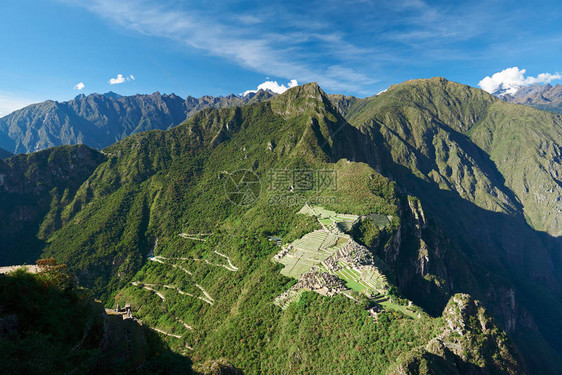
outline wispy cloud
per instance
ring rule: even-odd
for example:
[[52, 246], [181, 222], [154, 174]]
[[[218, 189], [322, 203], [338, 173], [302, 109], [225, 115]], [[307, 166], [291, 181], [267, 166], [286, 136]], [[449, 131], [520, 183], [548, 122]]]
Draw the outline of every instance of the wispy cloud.
[[0, 117], [5, 116], [14, 111], [22, 108], [30, 104], [37, 102], [38, 101], [28, 98], [20, 97], [16, 95], [9, 93], [4, 92], [0, 92]]
[[[267, 10], [260, 15], [243, 15], [238, 17], [238, 24], [233, 24], [219, 18], [216, 14], [210, 15], [200, 11], [180, 9], [174, 4], [152, 0], [140, 1], [124, 1], [96, 0], [88, 2], [66, 1], [83, 7], [123, 27], [148, 35], [162, 37], [175, 40], [186, 45], [232, 61], [242, 66], [267, 75], [290, 78], [294, 77], [300, 81], [316, 81], [329, 90], [354, 90], [372, 84], [378, 80], [365, 73], [354, 69], [350, 65], [341, 70], [341, 65], [345, 63], [345, 59], [352, 60], [359, 54], [366, 53], [365, 49], [355, 46], [340, 34], [327, 31], [320, 33], [295, 32], [295, 25], [300, 23], [299, 31], [323, 28], [325, 25], [308, 22], [301, 16], [289, 17], [285, 26], [289, 31], [268, 31], [262, 24], [269, 25], [273, 22], [279, 22], [281, 15], [272, 20]], [[327, 54], [331, 59], [340, 60], [337, 64], [323, 63]], [[312, 43], [318, 47], [313, 50], [307, 47]], [[332, 75], [334, 71], [338, 72], [337, 76]]]
[[121, 74], [117, 74], [117, 77], [113, 78], [110, 78], [108, 82], [111, 85], [119, 84], [123, 83], [127, 81], [133, 80], [135, 79], [133, 75], [128, 75], [130, 76], [125, 77]]
[[[201, 50], [204, 55], [215, 56], [257, 73], [281, 79], [296, 79], [300, 82], [316, 81], [328, 91], [370, 95], [385, 88], [380, 85], [391, 77], [395, 82], [421, 74], [444, 75], [450, 61], [463, 61], [465, 65], [478, 60], [480, 64], [497, 60], [501, 48], [519, 52], [522, 43], [512, 41], [521, 37], [512, 30], [520, 30], [531, 21], [527, 12], [497, 0], [483, 0], [483, 4], [465, 1], [457, 4], [419, 0], [311, 0], [307, 2], [260, 2], [219, 0], [210, 2], [159, 0], [92, 0], [87, 2], [76, 0], [58, 0], [82, 7], [116, 25], [145, 35], [172, 40], [191, 49]], [[405, 61], [409, 61], [408, 67], [396, 78], [396, 69]], [[542, 38], [524, 38], [541, 41]]]
[[82, 90], [85, 86], [83, 82], [81, 82], [77, 84], [73, 87], [74, 90], [78, 90], [78, 91]]
[[517, 67], [512, 67], [493, 74], [482, 79], [478, 84], [482, 89], [490, 93], [494, 93], [500, 95], [515, 94], [519, 88], [533, 84], [540, 83], [549, 83], [554, 80], [558, 80], [562, 79], [562, 74], [558, 73], [544, 73], [538, 74], [536, 77], [530, 76], [525, 77], [526, 69], [520, 69]]

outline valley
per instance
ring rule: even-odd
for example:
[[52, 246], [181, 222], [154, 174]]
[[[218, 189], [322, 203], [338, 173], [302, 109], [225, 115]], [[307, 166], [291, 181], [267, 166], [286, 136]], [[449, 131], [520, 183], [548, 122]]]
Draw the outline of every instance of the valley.
[[548, 0], [537, 2], [392, 0], [343, 1], [43, 0], [3, 2], [0, 104], [0, 374], [73, 375], [562, 375], [562, 27], [559, 2]]
[[[528, 136], [529, 148], [518, 148], [520, 154], [531, 152], [537, 139], [528, 116], [542, 116], [541, 134], [553, 141], [544, 149], [549, 152], [559, 138], [556, 118], [536, 110], [522, 110], [475, 89], [438, 78], [405, 82], [377, 96], [364, 99], [329, 98], [315, 83], [296, 87], [267, 101], [234, 108], [202, 109], [181, 125], [169, 129], [144, 132], [127, 137], [99, 152], [84, 146], [64, 146], [0, 161], [0, 172], [6, 176], [0, 197], [19, 214], [4, 217], [3, 229], [16, 222], [19, 231], [0, 231], [0, 240], [9, 245], [0, 254], [3, 265], [31, 263], [38, 257], [54, 257], [75, 273], [78, 281], [109, 308], [129, 304], [138, 319], [158, 333], [173, 352], [188, 356], [196, 363], [222, 358], [248, 373], [305, 373], [318, 366], [327, 372], [399, 373], [406, 366], [414, 368], [478, 369], [492, 373], [557, 373], [558, 323], [546, 315], [562, 313], [559, 302], [558, 216], [549, 208], [554, 202], [529, 198], [543, 188], [527, 181], [528, 195], [518, 184], [520, 174], [533, 173], [546, 187], [556, 183], [557, 158], [544, 169], [545, 157], [528, 163], [514, 155], [511, 165], [502, 161], [502, 149], [515, 131]], [[231, 171], [250, 171], [262, 185], [250, 204], [234, 204], [228, 195]], [[278, 186], [271, 183], [272, 171], [284, 171], [286, 176], [314, 175], [315, 171], [329, 171], [338, 184], [320, 187], [292, 182]], [[18, 240], [24, 230], [32, 234], [25, 243]], [[506, 118], [518, 126], [504, 127]]]

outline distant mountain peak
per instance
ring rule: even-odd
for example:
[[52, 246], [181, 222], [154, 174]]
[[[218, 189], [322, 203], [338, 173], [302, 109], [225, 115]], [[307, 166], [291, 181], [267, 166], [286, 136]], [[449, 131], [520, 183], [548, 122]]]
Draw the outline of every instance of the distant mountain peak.
[[502, 98], [503, 97], [516, 94], [520, 89], [522, 86], [507, 85], [501, 84], [497, 90], [492, 93], [494, 96]]
[[253, 91], [248, 91], [244, 94], [237, 95], [239, 96], [237, 97], [251, 99], [255, 97], [258, 97], [266, 95], [274, 96], [279, 94], [277, 94], [269, 89], [260, 89], [255, 92]]
[[[83, 143], [95, 148], [101, 149], [129, 135], [148, 130], [160, 129], [165, 130], [181, 123], [203, 108], [218, 108], [233, 107], [267, 100], [276, 95], [269, 91], [260, 91], [252, 97], [241, 97], [234, 95], [223, 97], [206, 96], [201, 98], [188, 97], [184, 99], [174, 94], [162, 94], [157, 91], [151, 94], [138, 94], [130, 96], [123, 96], [111, 91], [104, 94], [92, 93], [87, 96], [81, 93], [72, 100], [64, 102], [47, 101], [30, 105], [20, 110], [15, 111], [0, 119], [0, 146], [13, 153], [32, 152], [59, 145]], [[113, 105], [118, 100], [119, 105]]]
[[103, 94], [103, 96], [104, 96], [111, 99], [118, 99], [122, 97], [123, 96], [111, 91], [108, 92]]
[[527, 105], [538, 109], [561, 113], [562, 113], [562, 86], [558, 84], [554, 86], [547, 84], [530, 84], [532, 85], [523, 86], [513, 93], [508, 93], [500, 94], [494, 93], [494, 95], [499, 97], [508, 102]]
[[[271, 101], [272, 109], [277, 113], [287, 117], [291, 117], [301, 115], [304, 108], [313, 112], [318, 110], [323, 111], [326, 105], [333, 106], [326, 93], [319, 87], [317, 83], [313, 82], [298, 86], [293, 87], [278, 95]], [[307, 101], [307, 106], [302, 104], [303, 101]]]

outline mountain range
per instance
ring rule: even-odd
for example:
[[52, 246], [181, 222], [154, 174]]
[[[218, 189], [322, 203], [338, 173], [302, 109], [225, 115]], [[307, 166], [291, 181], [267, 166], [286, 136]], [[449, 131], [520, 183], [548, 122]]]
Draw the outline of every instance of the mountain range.
[[27, 153], [55, 146], [71, 144], [85, 144], [93, 148], [102, 149], [127, 136], [148, 130], [159, 129], [164, 130], [179, 124], [203, 108], [221, 108], [246, 104], [268, 99], [274, 95], [270, 90], [261, 90], [256, 93], [251, 93], [245, 96], [230, 95], [225, 97], [204, 96], [200, 98], [189, 97], [183, 99], [174, 94], [167, 95], [156, 92], [150, 95], [121, 96], [112, 92], [104, 94], [79, 95], [72, 100], [64, 102], [48, 101], [31, 105], [0, 118], [0, 147], [12, 153]]
[[[229, 103], [207, 105], [173, 128], [170, 114], [184, 111], [183, 100], [169, 96], [143, 100], [159, 102], [158, 121], [137, 114], [119, 135], [108, 136], [107, 143], [124, 138], [99, 151], [83, 145], [57, 147], [0, 161], [0, 264], [32, 263], [39, 257], [54, 257], [76, 274], [80, 284], [109, 306], [130, 304], [137, 317], [160, 333], [173, 351], [187, 355], [196, 363], [222, 357], [247, 373], [319, 373], [556, 374], [562, 372], [562, 325], [558, 318], [562, 312], [562, 119], [556, 114], [509, 103], [481, 90], [438, 78], [407, 81], [365, 99], [326, 94], [315, 83], [295, 87], [276, 97], [264, 92], [245, 104], [234, 98]], [[120, 103], [135, 97], [106, 98], [94, 94], [67, 103]], [[140, 132], [140, 122], [158, 130]], [[16, 112], [9, 123], [18, 124]]]
[[[158, 92], [148, 95], [123, 96], [112, 92], [102, 94], [78, 95], [72, 100], [65, 102], [47, 101], [31, 105], [0, 118], [0, 159], [18, 153], [28, 153], [59, 145], [84, 144], [97, 149], [102, 149], [123, 138], [143, 131], [156, 129], [165, 130], [177, 125], [194, 115], [198, 111], [205, 108], [223, 108], [243, 105], [270, 99], [277, 94], [267, 90], [260, 90], [256, 93], [250, 93], [244, 96], [231, 94], [225, 97], [204, 96], [200, 98], [188, 96], [185, 100], [174, 94], [162, 94]], [[493, 94], [508, 102], [526, 105], [543, 110], [562, 113], [562, 85], [533, 84], [519, 88], [515, 94], [504, 94], [499, 92]], [[362, 99], [351, 96], [327, 95], [342, 114], [354, 111], [371, 98]]]
[[504, 100], [513, 103], [522, 104], [543, 110], [562, 113], [562, 85], [556, 84], [558, 85], [553, 86], [549, 84], [533, 84], [519, 88], [515, 94], [509, 94], [501, 96]]

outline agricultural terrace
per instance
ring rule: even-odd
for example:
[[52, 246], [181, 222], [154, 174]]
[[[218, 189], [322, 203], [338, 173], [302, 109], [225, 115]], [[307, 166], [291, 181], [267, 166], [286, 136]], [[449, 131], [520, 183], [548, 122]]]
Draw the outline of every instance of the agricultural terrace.
[[289, 251], [277, 261], [286, 266], [280, 271], [284, 275], [298, 279], [303, 274], [311, 270], [312, 267], [320, 264], [325, 260], [334, 254], [346, 243], [350, 240], [349, 236], [344, 234], [338, 235], [328, 232], [322, 229], [314, 231], [286, 246]]
[[[347, 247], [362, 247], [354, 242], [350, 236], [343, 232], [349, 230], [360, 217], [356, 215], [341, 214], [316, 206], [305, 205], [298, 213], [315, 216], [323, 228], [309, 233], [289, 244], [284, 246], [280, 253], [275, 256], [274, 260], [284, 265], [281, 273], [286, 276], [298, 279], [305, 273], [315, 268], [320, 271], [333, 274], [345, 281], [346, 287], [381, 302], [386, 300], [386, 292], [388, 288], [388, 283], [385, 276], [380, 273], [374, 265], [360, 265], [354, 264], [353, 260], [345, 256], [337, 256], [336, 267], [328, 265], [325, 261]], [[388, 217], [374, 214], [368, 216], [380, 226], [388, 225], [390, 221]], [[300, 294], [291, 293], [292, 299], [283, 301], [283, 306], [299, 298]]]

